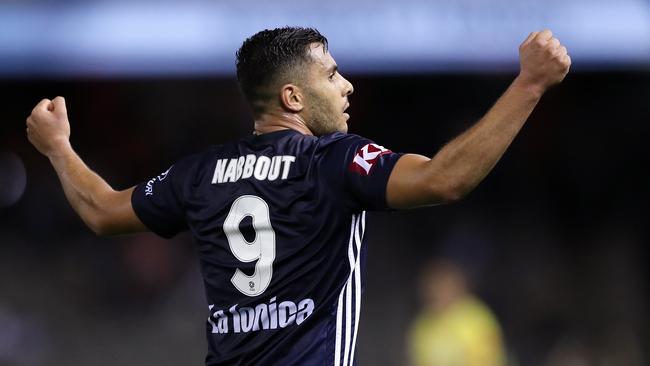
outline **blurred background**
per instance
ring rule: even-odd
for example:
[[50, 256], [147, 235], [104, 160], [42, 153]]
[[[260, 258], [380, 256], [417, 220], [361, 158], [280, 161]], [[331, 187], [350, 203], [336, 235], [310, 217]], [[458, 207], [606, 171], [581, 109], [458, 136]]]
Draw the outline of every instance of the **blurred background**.
[[533, 366], [642, 365], [649, 364], [648, 269], [650, 170], [650, 2], [638, 0], [518, 1], [329, 1], [275, 2], [173, 1], [4, 1], [0, 3], [0, 242], [0, 365], [202, 365], [205, 351], [204, 326], [207, 310], [193, 244], [186, 234], [165, 242], [151, 234], [104, 238], [95, 237], [68, 206], [53, 169], [25, 139], [24, 120], [41, 97], [66, 96], [74, 147], [90, 166], [119, 190], [155, 176], [186, 154], [251, 133], [252, 121], [234, 79], [234, 53], [244, 39], [261, 29], [287, 25], [315, 26], [329, 38], [331, 51], [343, 73], [356, 86], [351, 101], [350, 131], [370, 138], [395, 151], [432, 155], [447, 141], [479, 119], [517, 75], [517, 46], [532, 31], [549, 27], [565, 43], [574, 62], [565, 82], [547, 93], [512, 146], [484, 183], [464, 200], [451, 206], [370, 215], [367, 279], [357, 351], [360, 365], [405, 365], [416, 360], [420, 348], [447, 355], [436, 366], [458, 361], [450, 350], [471, 346], [434, 343], [428, 348], [421, 323], [436, 318], [459, 299], [471, 299], [474, 311], [458, 311], [461, 326], [476, 329], [470, 314], [480, 313], [501, 364]]

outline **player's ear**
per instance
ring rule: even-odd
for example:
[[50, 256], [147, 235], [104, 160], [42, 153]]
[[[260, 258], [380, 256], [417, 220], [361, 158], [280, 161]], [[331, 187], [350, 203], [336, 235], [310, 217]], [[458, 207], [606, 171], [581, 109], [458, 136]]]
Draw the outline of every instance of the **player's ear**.
[[282, 86], [280, 96], [280, 101], [283, 108], [295, 113], [302, 111], [304, 107], [304, 97], [300, 88], [293, 84], [286, 84]]

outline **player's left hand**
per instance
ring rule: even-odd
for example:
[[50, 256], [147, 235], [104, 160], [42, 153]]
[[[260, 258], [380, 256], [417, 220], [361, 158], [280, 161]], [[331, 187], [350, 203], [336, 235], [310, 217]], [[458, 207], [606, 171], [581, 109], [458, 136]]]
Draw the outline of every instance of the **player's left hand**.
[[28, 139], [36, 148], [41, 153], [49, 157], [54, 154], [69, 146], [70, 129], [64, 97], [58, 96], [52, 100], [46, 99], [41, 100], [34, 108], [30, 116], [26, 119], [27, 133]]
[[519, 47], [521, 71], [520, 69], [519, 79], [544, 91], [550, 87], [561, 82], [567, 74], [571, 65], [571, 59], [566, 48], [553, 34], [550, 30], [546, 29], [539, 32], [532, 32], [525, 41]]

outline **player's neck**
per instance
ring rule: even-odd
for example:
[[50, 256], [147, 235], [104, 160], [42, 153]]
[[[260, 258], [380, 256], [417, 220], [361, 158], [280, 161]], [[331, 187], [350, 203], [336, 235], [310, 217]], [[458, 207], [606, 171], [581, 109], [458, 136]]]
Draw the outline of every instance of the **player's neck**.
[[293, 129], [305, 135], [314, 135], [307, 126], [304, 120], [300, 115], [293, 113], [289, 113], [282, 111], [284, 112], [270, 113], [264, 114], [255, 120], [254, 130], [254, 134], [258, 135], [286, 129]]

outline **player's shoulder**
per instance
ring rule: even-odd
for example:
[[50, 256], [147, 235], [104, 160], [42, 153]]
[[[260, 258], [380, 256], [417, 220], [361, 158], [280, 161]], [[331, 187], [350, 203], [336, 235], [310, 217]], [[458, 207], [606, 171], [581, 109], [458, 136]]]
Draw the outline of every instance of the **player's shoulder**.
[[210, 158], [220, 147], [220, 145], [211, 145], [195, 152], [186, 155], [182, 157], [177, 161], [175, 165], [181, 165], [185, 167], [190, 167], [200, 165], [210, 160]]
[[186, 155], [180, 158], [170, 167], [170, 171], [173, 171], [175, 179], [190, 182], [202, 178], [199, 176], [207, 171], [204, 167], [213, 165], [215, 155], [219, 150], [221, 145], [211, 145], [209, 146], [197, 151]]
[[393, 152], [387, 149], [368, 138], [359, 135], [347, 133], [336, 132], [336, 133], [325, 135], [320, 138], [320, 145], [322, 156], [331, 156], [334, 160], [347, 159], [354, 159], [358, 156], [368, 159]]
[[346, 149], [352, 146], [357, 146], [365, 144], [372, 143], [372, 141], [367, 138], [351, 133], [336, 132], [319, 137], [318, 141], [318, 145], [322, 148], [339, 148]]

